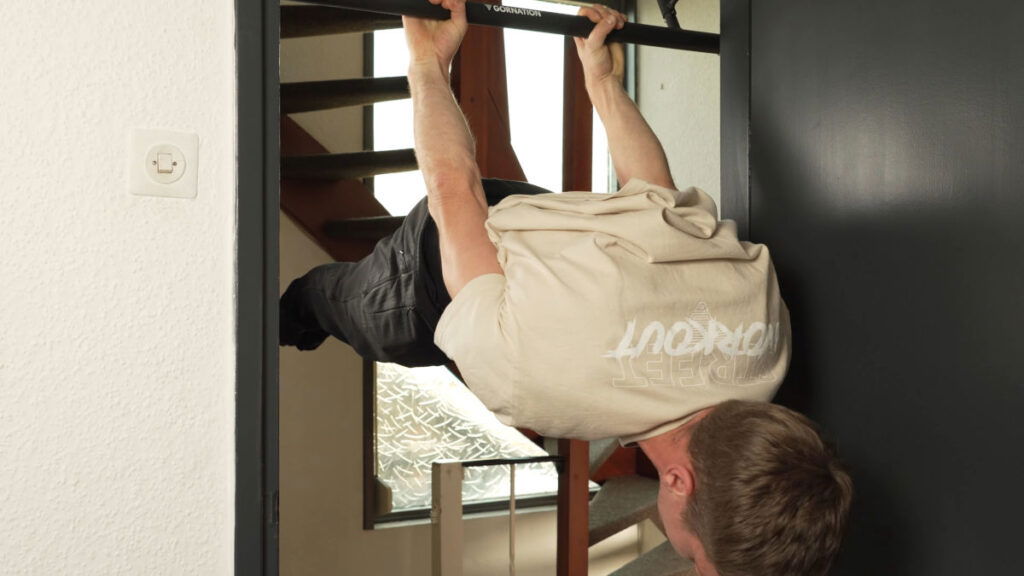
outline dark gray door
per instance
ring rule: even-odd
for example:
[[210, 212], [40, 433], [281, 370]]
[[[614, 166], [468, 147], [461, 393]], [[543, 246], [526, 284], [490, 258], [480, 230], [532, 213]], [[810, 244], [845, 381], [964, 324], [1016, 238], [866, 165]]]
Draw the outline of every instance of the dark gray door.
[[992, 0], [801, 0], [754, 0], [751, 13], [750, 140], [750, 237], [771, 248], [795, 329], [794, 363], [780, 400], [823, 422], [854, 469], [858, 493], [852, 531], [836, 575], [923, 575], [1024, 574], [1024, 334], [1024, 3]]

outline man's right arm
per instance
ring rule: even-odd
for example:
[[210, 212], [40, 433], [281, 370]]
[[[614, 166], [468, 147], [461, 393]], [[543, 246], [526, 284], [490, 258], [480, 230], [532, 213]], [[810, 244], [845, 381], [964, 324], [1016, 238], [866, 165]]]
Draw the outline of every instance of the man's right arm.
[[662, 145], [620, 83], [605, 82], [599, 86], [593, 87], [588, 86], [588, 92], [607, 132], [610, 152], [619, 181], [624, 184], [634, 177], [642, 179], [650, 183], [674, 189], [675, 187]]
[[674, 189], [675, 185], [672, 179], [665, 153], [660, 142], [622, 86], [624, 57], [621, 44], [606, 44], [605, 39], [611, 31], [624, 25], [626, 19], [622, 14], [601, 5], [580, 9], [579, 13], [597, 24], [587, 39], [575, 39], [578, 51], [584, 70], [587, 90], [592, 102], [604, 125], [608, 136], [609, 148], [619, 182], [624, 184], [634, 177], [642, 179], [650, 183]]

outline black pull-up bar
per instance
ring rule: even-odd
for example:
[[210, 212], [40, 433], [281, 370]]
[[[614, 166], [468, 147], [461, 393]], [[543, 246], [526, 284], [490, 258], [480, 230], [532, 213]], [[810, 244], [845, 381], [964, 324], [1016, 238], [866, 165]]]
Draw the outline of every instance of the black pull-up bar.
[[[596, 24], [584, 17], [559, 14], [530, 9], [473, 2], [467, 2], [467, 21], [472, 24], [544, 32], [577, 37], [587, 37]], [[708, 53], [719, 53], [719, 35], [631, 23], [626, 23], [622, 29], [613, 31], [608, 37], [609, 41]], [[379, 13], [411, 16], [428, 19], [445, 20], [450, 17], [450, 12], [425, 0], [302, 0], [306, 3]]]

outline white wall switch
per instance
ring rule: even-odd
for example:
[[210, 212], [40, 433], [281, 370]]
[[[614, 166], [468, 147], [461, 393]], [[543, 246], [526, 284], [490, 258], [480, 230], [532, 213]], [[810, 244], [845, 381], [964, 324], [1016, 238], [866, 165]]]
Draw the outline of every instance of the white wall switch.
[[197, 193], [198, 143], [198, 135], [164, 130], [134, 129], [131, 135], [129, 153], [129, 192], [136, 195], [157, 196], [194, 199]]

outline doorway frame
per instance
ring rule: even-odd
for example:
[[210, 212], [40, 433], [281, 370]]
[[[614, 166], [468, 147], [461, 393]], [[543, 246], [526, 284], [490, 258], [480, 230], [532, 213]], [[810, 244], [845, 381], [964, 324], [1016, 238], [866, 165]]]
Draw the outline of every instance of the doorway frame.
[[279, 137], [280, 97], [279, 50], [280, 6], [278, 0], [235, 0], [237, 88], [237, 236], [236, 257], [237, 275], [236, 298], [236, 422], [234, 574], [277, 576], [279, 572], [279, 371], [278, 337], [280, 153]]

